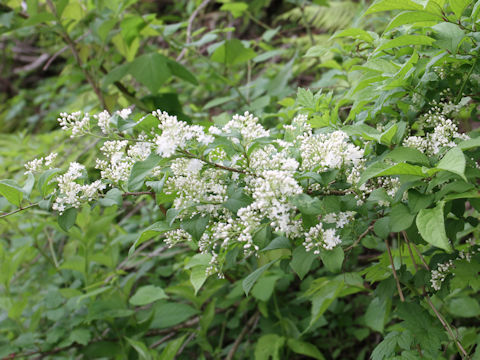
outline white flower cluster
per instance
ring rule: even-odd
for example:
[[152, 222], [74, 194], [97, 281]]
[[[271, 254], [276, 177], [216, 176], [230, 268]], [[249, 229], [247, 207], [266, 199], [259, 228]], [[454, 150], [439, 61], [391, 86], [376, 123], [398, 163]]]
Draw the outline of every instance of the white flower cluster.
[[270, 136], [270, 132], [264, 128], [261, 124], [258, 123], [258, 119], [248, 112], [245, 112], [244, 115], [234, 115], [230, 121], [223, 127], [223, 132], [234, 135], [239, 134], [242, 140], [242, 144], [246, 149], [250, 146], [252, 142], [258, 138]]
[[450, 271], [454, 266], [453, 262], [454, 261], [450, 260], [447, 262], [438, 264], [436, 270], [432, 270], [431, 273], [431, 277], [430, 281], [432, 286], [434, 290], [439, 291], [441, 288], [442, 284], [446, 278]]
[[185, 148], [188, 142], [192, 140], [195, 140], [202, 145], [208, 145], [214, 141], [214, 137], [210, 134], [206, 134], [202, 126], [196, 125], [189, 125], [182, 121], [178, 121], [177, 116], [170, 116], [168, 113], [158, 110], [151, 113], [161, 121], [158, 127], [162, 132], [161, 135], [157, 135], [154, 141], [156, 145], [156, 153], [163, 157], [171, 157], [177, 150]]
[[320, 223], [315, 226], [310, 228], [308, 232], [305, 235], [305, 239], [303, 245], [308, 252], [313, 250], [314, 254], [320, 254], [321, 249], [331, 250], [341, 243], [341, 239], [336, 233], [334, 229], [324, 229], [322, 223]]
[[359, 164], [363, 157], [363, 150], [356, 146], [348, 142], [348, 135], [342, 131], [336, 131], [326, 134], [314, 134], [310, 131], [300, 138], [300, 150], [302, 158], [302, 170], [312, 171], [317, 170], [322, 171], [330, 169], [339, 169], [346, 166], [354, 166]]
[[333, 223], [335, 224], [337, 228], [342, 228], [350, 222], [354, 220], [355, 212], [351, 211], [346, 211], [348, 212], [332, 213], [326, 214], [322, 219], [323, 222], [332, 224]]
[[[432, 286], [434, 290], [439, 291], [441, 288], [442, 284], [455, 266], [453, 259], [446, 262], [438, 264], [436, 270], [431, 270], [431, 277], [430, 281]], [[454, 260], [464, 260], [470, 262], [473, 255], [478, 251], [473, 247], [476, 245], [475, 240], [471, 239], [466, 242], [470, 246], [467, 251], [461, 250], [458, 257]]]
[[25, 164], [26, 171], [25, 174], [39, 172], [44, 166], [50, 168], [53, 163], [58, 155], [57, 153], [52, 153], [48, 155], [48, 156], [35, 159]]
[[88, 113], [83, 114], [79, 111], [70, 114], [66, 113], [61, 113], [59, 118], [57, 119], [62, 129], [67, 131], [71, 131], [71, 137], [79, 136], [89, 132], [90, 128], [90, 117]]
[[454, 139], [462, 139], [464, 140], [470, 138], [465, 134], [459, 133], [457, 124], [452, 120], [448, 118], [448, 115], [453, 112], [458, 111], [458, 105], [456, 105], [451, 102], [442, 102], [438, 104], [435, 101], [433, 108], [428, 111], [424, 118], [425, 127], [429, 128], [433, 128], [433, 132], [427, 132], [425, 136], [410, 136], [403, 141], [403, 146], [415, 148], [424, 153], [430, 156], [436, 155], [445, 147], [450, 148], [456, 146]]
[[139, 136], [140, 141], [129, 146], [129, 140], [120, 140], [106, 141], [101, 148], [102, 153], [108, 160], [100, 159], [96, 159], [96, 168], [101, 170], [101, 177], [106, 180], [110, 180], [111, 182], [116, 184], [127, 181], [134, 163], [138, 161], [143, 161], [147, 159], [151, 152], [151, 143], [147, 142], [144, 136]]
[[68, 171], [64, 174], [57, 177], [59, 193], [51, 209], [58, 211], [61, 215], [67, 208], [73, 207], [78, 208], [82, 202], [87, 202], [97, 198], [100, 192], [107, 187], [99, 180], [89, 184], [82, 185], [76, 182], [82, 175], [85, 170], [84, 166], [76, 162], [72, 162], [69, 167]]

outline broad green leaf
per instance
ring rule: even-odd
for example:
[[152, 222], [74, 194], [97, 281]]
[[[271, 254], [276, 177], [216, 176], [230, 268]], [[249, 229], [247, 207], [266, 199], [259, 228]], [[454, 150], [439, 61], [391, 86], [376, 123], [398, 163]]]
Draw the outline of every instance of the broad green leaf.
[[135, 349], [138, 354], [140, 360], [152, 360], [153, 358], [151, 353], [147, 346], [141, 341], [132, 339], [127, 337], [125, 337], [125, 338], [130, 345]]
[[236, 215], [239, 209], [247, 206], [253, 202], [253, 199], [244, 192], [242, 188], [232, 187], [228, 189], [228, 197], [227, 201], [222, 205]]
[[468, 5], [472, 3], [473, 0], [449, 0], [449, 3], [451, 8], [455, 14], [457, 19], [460, 19], [464, 11]]
[[371, 43], [375, 40], [374, 39], [371, 34], [364, 30], [356, 28], [350, 28], [345, 30], [344, 30], [334, 35], [334, 38], [345, 37], [351, 37], [357, 39], [362, 40], [366, 42]]
[[60, 169], [56, 168], [52, 168], [54, 169], [49, 169], [40, 175], [37, 185], [37, 188], [40, 192], [43, 198], [44, 197], [49, 194], [48, 188], [48, 184], [55, 175], [59, 172], [60, 172]]
[[199, 241], [205, 230], [210, 220], [210, 216], [203, 216], [200, 214], [196, 214], [192, 219], [186, 220], [181, 223], [181, 228], [190, 234], [195, 241]]
[[440, 201], [434, 209], [423, 209], [419, 211], [416, 220], [417, 227], [423, 239], [429, 243], [448, 252], [452, 252], [452, 248], [446, 234], [445, 227], [443, 209], [446, 202]]
[[234, 18], [237, 18], [243, 15], [246, 10], [248, 10], [248, 6], [246, 3], [242, 2], [227, 2], [222, 5], [220, 9], [222, 11], [227, 11], [231, 13]]
[[418, 10], [422, 11], [424, 7], [420, 4], [411, 0], [377, 0], [369, 7], [365, 14], [365, 15], [370, 14], [377, 12], [396, 10]]
[[344, 282], [339, 280], [326, 280], [321, 283], [319, 289], [318, 287], [312, 297], [312, 303], [311, 318], [309, 326], [310, 327], [321, 317], [331, 304], [337, 297], [340, 293], [344, 286]]
[[215, 50], [211, 56], [211, 60], [228, 65], [236, 65], [244, 63], [253, 58], [257, 55], [254, 50], [245, 47], [241, 41], [237, 39], [234, 39], [226, 41], [220, 46]]
[[478, 147], [480, 147], [480, 137], [475, 137], [477, 138], [473, 138], [466, 140], [465, 140], [459, 143], [457, 147], [461, 149], [462, 150], [469, 150]]
[[289, 266], [293, 269], [300, 279], [303, 279], [310, 270], [312, 264], [316, 257], [313, 251], [307, 252], [304, 246], [299, 246], [294, 249], [292, 256], [292, 259]]
[[295, 196], [292, 200], [292, 204], [296, 206], [299, 210], [301, 212], [306, 215], [319, 215], [322, 211], [322, 204], [320, 200], [316, 197], [312, 197], [306, 194], [302, 194]]
[[421, 210], [426, 208], [431, 205], [434, 199], [434, 195], [432, 194], [423, 194], [417, 191], [417, 190], [412, 189], [408, 191], [408, 205], [412, 212], [415, 213]]
[[320, 360], [324, 360], [325, 358], [321, 352], [320, 352], [316, 346], [310, 343], [305, 342], [295, 339], [291, 338], [287, 340], [287, 345], [294, 353], [307, 356], [316, 359]]
[[267, 334], [260, 337], [255, 347], [254, 358], [256, 360], [269, 360], [271, 359], [276, 360], [280, 360], [280, 349], [284, 346], [285, 342], [285, 338], [276, 334]]
[[149, 304], [161, 299], [165, 299], [168, 298], [163, 289], [157, 286], [151, 285], [147, 285], [139, 288], [133, 296], [129, 299], [129, 303], [135, 306], [141, 306]]
[[170, 77], [172, 73], [168, 64], [169, 62], [167, 58], [157, 53], [153, 52], [139, 56], [129, 64], [128, 71], [135, 79], [147, 87], [151, 93], [157, 93], [160, 88]]
[[403, 46], [426, 45], [430, 45], [434, 43], [435, 39], [427, 36], [421, 35], [401, 35], [385, 42], [374, 51], [378, 52]]
[[68, 232], [70, 228], [74, 225], [76, 220], [77, 214], [78, 213], [76, 208], [70, 208], [66, 210], [62, 214], [58, 216], [58, 223], [61, 228], [62, 229], [67, 232]]
[[464, 173], [465, 171], [466, 162], [465, 157], [462, 151], [458, 147], [454, 147], [448, 151], [445, 155], [436, 166], [437, 169], [445, 170], [456, 174], [462, 177], [466, 182], [467, 180]]
[[179, 63], [171, 59], [167, 59], [167, 65], [173, 75], [179, 78], [187, 81], [194, 85], [198, 85], [198, 82], [195, 76], [189, 70]]
[[393, 232], [399, 232], [405, 230], [409, 228], [413, 222], [415, 215], [412, 215], [409, 210], [408, 207], [401, 203], [394, 205], [389, 215], [390, 221], [390, 230]]
[[480, 315], [480, 306], [477, 300], [471, 297], [465, 296], [461, 297], [456, 297], [448, 300], [447, 304], [447, 308], [450, 313], [455, 316], [465, 318], [473, 317], [478, 318]]
[[99, 199], [99, 202], [101, 205], [106, 207], [115, 205], [120, 206], [121, 206], [123, 202], [123, 198], [122, 193], [119, 189], [115, 188], [113, 188], [107, 192], [103, 198]]
[[280, 249], [289, 249], [293, 246], [292, 245], [289, 239], [285, 237], [281, 236], [274, 239], [264, 248], [260, 250], [261, 252], [266, 251]]
[[459, 46], [462, 40], [466, 38], [466, 33], [455, 24], [443, 22], [431, 27], [436, 33], [437, 40], [434, 45], [451, 53], [456, 53]]
[[256, 282], [259, 278], [276, 260], [274, 260], [260, 267], [250, 274], [243, 280], [242, 285], [244, 292], [248, 295], [251, 289]]
[[304, 89], [299, 87], [297, 90], [297, 103], [300, 105], [305, 107], [314, 109], [315, 107], [315, 102], [313, 93], [308, 89]]
[[253, 287], [251, 292], [252, 296], [261, 301], [268, 301], [272, 294], [274, 290], [276, 281], [280, 278], [278, 275], [271, 275], [269, 276], [265, 276], [260, 278]]
[[171, 360], [175, 359], [175, 357], [180, 348], [184, 341], [187, 336], [188, 335], [183, 336], [169, 342], [163, 351], [158, 359], [165, 360]]
[[21, 187], [11, 180], [0, 180], [0, 194], [6, 198], [8, 202], [20, 208], [23, 197], [23, 192], [21, 188]]
[[432, 23], [436, 23], [442, 21], [442, 19], [440, 15], [425, 12], [423, 11], [407, 11], [399, 14], [394, 18], [391, 21], [387, 26], [385, 31], [389, 31], [397, 27], [407, 24], [415, 24], [422, 25]]
[[364, 183], [371, 178], [382, 176], [397, 175], [413, 175], [423, 177], [428, 177], [427, 173], [425, 173], [422, 167], [405, 163], [401, 163], [393, 165], [389, 165], [384, 163], [376, 162], [371, 165], [364, 171], [359, 180], [358, 185], [364, 184]]
[[132, 246], [129, 251], [129, 254], [132, 254], [134, 252], [135, 248], [142, 244], [144, 242], [155, 236], [160, 234], [175, 229], [165, 221], [160, 221], [151, 225], [142, 231]]
[[[154, 312], [154, 318], [151, 325], [151, 328], [162, 328], [162, 329], [171, 327], [185, 321], [193, 316], [198, 314], [198, 310], [184, 303], [178, 302], [167, 302], [159, 301], [153, 305], [152, 309]], [[168, 293], [169, 289], [165, 288], [166, 292]]]
[[155, 166], [157, 166], [161, 159], [161, 157], [153, 153], [144, 161], [137, 162], [133, 165], [128, 181], [128, 191], [135, 191], [139, 190], [142, 186], [145, 178], [151, 171]]
[[207, 266], [205, 265], [199, 265], [201, 266], [196, 266], [191, 269], [190, 276], [190, 282], [194, 288], [195, 292], [196, 295], [200, 289], [205, 282], [208, 277], [207, 270]]
[[333, 273], [339, 273], [342, 268], [343, 263], [344, 259], [344, 252], [340, 245], [331, 250], [324, 250], [320, 252], [320, 256], [324, 265], [327, 269]]
[[365, 324], [373, 330], [382, 333], [383, 331], [386, 319], [387, 313], [386, 301], [382, 300], [378, 297], [375, 297], [370, 303], [366, 310], [365, 317]]
[[396, 162], [408, 162], [416, 164], [424, 165], [425, 166], [429, 166], [429, 160], [427, 156], [418, 150], [414, 148], [406, 147], [400, 147], [396, 147], [396, 148], [386, 155], [386, 159], [391, 159]]

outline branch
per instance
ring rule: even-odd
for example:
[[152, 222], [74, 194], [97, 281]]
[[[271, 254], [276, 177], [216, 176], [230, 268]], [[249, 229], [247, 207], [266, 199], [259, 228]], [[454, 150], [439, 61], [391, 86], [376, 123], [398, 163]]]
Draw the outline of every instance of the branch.
[[189, 18], [188, 23], [186, 34], [186, 42], [181, 52], [176, 59], [177, 63], [178, 62], [182, 59], [185, 54], [187, 50], [187, 46], [191, 43], [191, 34], [193, 25], [193, 21], [194, 21], [196, 17], [203, 8], [206, 7], [211, 0], [204, 0], [193, 12]]
[[235, 341], [227, 356], [224, 360], [232, 360], [238, 348], [244, 337], [247, 333], [248, 332], [250, 327], [254, 328], [259, 318], [260, 314], [258, 310], [248, 321]]
[[392, 267], [393, 275], [395, 279], [401, 302], [405, 302], [405, 299], [403, 294], [398, 276], [396, 272], [390, 248], [388, 241], [388, 239], [385, 239], [385, 243], [387, 248], [388, 253], [391, 266]]
[[20, 207], [19, 209], [6, 213], [2, 213], [0, 216], [0, 218], [3, 218], [14, 214], [25, 210], [38, 205], [38, 203], [34, 203], [24, 207]]
[[360, 235], [354, 243], [345, 249], [345, 251], [349, 251], [356, 247], [361, 240], [374, 228], [374, 223], [370, 225], [369, 225], [365, 231], [361, 234]]
[[100, 102], [103, 109], [107, 109], [104, 97], [100, 89], [95, 82], [92, 76], [88, 71], [84, 65], [78, 52], [76, 48], [75, 42], [71, 39], [68, 33], [62, 24], [52, 0], [45, 0], [48, 6], [56, 18], [59, 25], [62, 31], [60, 35], [61, 35], [64, 40], [70, 48], [77, 64], [83, 73], [87, 81], [92, 87]]

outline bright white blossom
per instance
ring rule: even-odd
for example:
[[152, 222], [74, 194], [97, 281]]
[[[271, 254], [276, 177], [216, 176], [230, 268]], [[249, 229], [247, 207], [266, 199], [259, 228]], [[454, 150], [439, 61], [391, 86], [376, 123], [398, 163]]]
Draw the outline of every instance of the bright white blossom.
[[304, 234], [305, 238], [303, 245], [307, 251], [313, 251], [314, 254], [320, 254], [321, 249], [331, 250], [341, 243], [341, 239], [336, 233], [334, 229], [324, 229], [322, 223], [320, 223], [315, 226], [310, 228], [308, 232]]

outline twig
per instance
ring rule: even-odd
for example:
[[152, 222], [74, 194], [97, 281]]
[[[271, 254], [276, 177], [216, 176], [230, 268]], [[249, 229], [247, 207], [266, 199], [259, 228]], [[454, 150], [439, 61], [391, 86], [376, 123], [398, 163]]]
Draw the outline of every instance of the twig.
[[360, 235], [354, 243], [345, 249], [345, 251], [349, 251], [351, 250], [358, 245], [359, 242], [373, 229], [374, 225], [375, 224], [370, 224], [365, 231], [361, 234]]
[[248, 321], [235, 341], [227, 356], [224, 360], [231, 360], [235, 354], [238, 348], [244, 337], [249, 331], [250, 330], [251, 332], [250, 326], [253, 329], [257, 322], [260, 315], [261, 314], [257, 311]]
[[58, 270], [59, 266], [59, 265], [56, 254], [54, 250], [53, 244], [53, 240], [52, 238], [46, 229], [45, 227], [44, 230], [44, 231], [48, 241], [49, 249], [51, 253], [55, 266]]
[[184, 342], [181, 346], [179, 350], [177, 351], [176, 356], [180, 355], [188, 344], [193, 340], [196, 335], [196, 332], [192, 332], [191, 334]]
[[57, 19], [58, 24], [62, 31], [60, 35], [64, 40], [70, 48], [77, 64], [83, 73], [87, 81], [92, 87], [100, 102], [103, 109], [107, 109], [104, 97], [100, 89], [95, 82], [92, 76], [88, 71], [84, 65], [82, 60], [76, 48], [75, 42], [71, 39], [68, 33], [62, 24], [52, 0], [46, 0], [47, 5], [51, 10], [54, 15]]
[[[50, 57], [42, 69], [44, 71], [46, 71], [53, 61], [60, 55], [64, 52], [69, 49], [69, 45], [65, 46]], [[82, 40], [91, 33], [91, 29], [80, 36], [76, 39], [75, 38], [75, 42], [81, 41]]]
[[405, 300], [401, 287], [400, 282], [397, 275], [393, 260], [390, 247], [388, 241], [388, 239], [385, 239], [385, 243], [387, 248], [387, 253], [388, 251], [389, 258], [393, 273], [396, 283], [400, 298], [401, 302], [405, 302]]
[[176, 335], [176, 333], [174, 332], [171, 333], [163, 337], [157, 341], [153, 343], [148, 347], [151, 349], [153, 349], [157, 347], [163, 343]]
[[176, 61], [179, 62], [184, 56], [187, 50], [187, 46], [191, 43], [191, 35], [193, 23], [196, 17], [203, 8], [206, 7], [211, 0], [204, 0], [193, 12], [189, 18], [186, 33], [186, 41], [185, 45], [179, 55], [177, 56]]
[[17, 74], [22, 72], [26, 72], [34, 70], [39, 67], [48, 59], [49, 55], [45, 53], [45, 54], [40, 55], [36, 60], [22, 67], [14, 69], [14, 73]]
[[468, 354], [458, 339], [454, 334], [450, 326], [436, 308], [432, 302], [429, 296], [425, 291], [424, 294], [428, 304], [435, 314], [441, 323], [444, 328], [455, 342], [458, 348], [462, 354], [461, 353], [462, 359], [468, 358], [466, 359], [470, 358]]
[[134, 196], [149, 195], [153, 197], [155, 196], [155, 192], [149, 191], [141, 191], [139, 192], [126, 192], [122, 194], [123, 197], [130, 196]]
[[[415, 250], [417, 254], [422, 262], [422, 263], [426, 270], [430, 271], [430, 269], [428, 265], [423, 256], [416, 246], [415, 243], [412, 242], [413, 247]], [[405, 232], [403, 231], [404, 235], [403, 233], [405, 239], [408, 239]]]
[[38, 205], [38, 203], [34, 203], [24, 207], [20, 207], [19, 209], [6, 213], [2, 213], [0, 216], [0, 218], [3, 218], [14, 214], [25, 210]]

